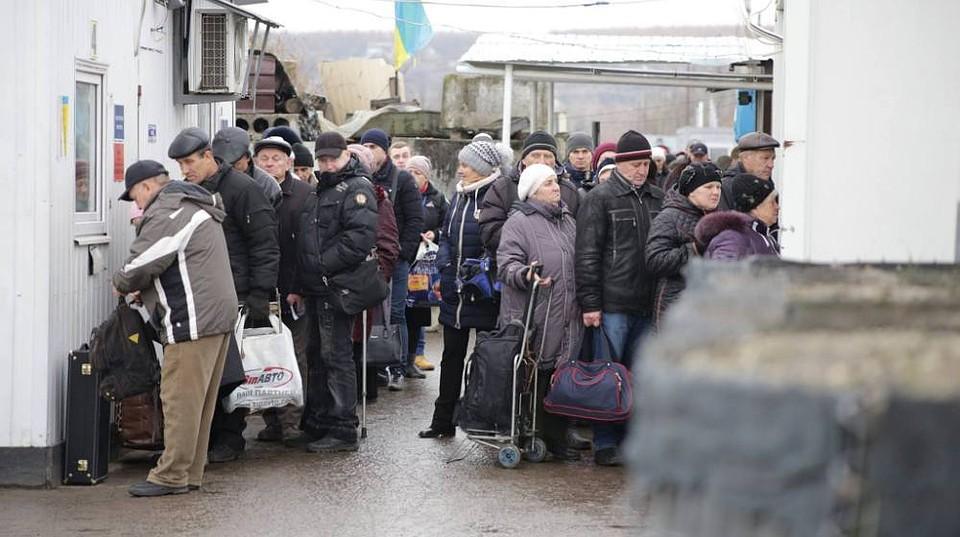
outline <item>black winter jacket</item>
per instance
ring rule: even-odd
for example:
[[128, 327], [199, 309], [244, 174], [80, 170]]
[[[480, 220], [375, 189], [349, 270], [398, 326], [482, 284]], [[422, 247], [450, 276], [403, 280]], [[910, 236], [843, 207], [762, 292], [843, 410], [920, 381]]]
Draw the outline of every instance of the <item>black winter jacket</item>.
[[280, 255], [280, 263], [278, 285], [281, 297], [280, 303], [287, 309], [285, 296], [291, 292], [296, 271], [297, 263], [297, 249], [296, 232], [301, 214], [308, 199], [312, 195], [314, 188], [288, 172], [286, 179], [279, 185], [282, 193], [282, 200], [278, 210], [278, 220]]
[[[521, 171], [519, 165], [511, 169], [510, 173], [497, 179], [484, 197], [479, 221], [483, 243], [490, 256], [495, 258], [499, 244], [502, 227], [508, 218], [514, 202], [518, 201], [518, 184]], [[556, 170], [561, 188], [561, 199], [574, 218], [578, 217], [580, 198], [577, 188], [566, 176], [566, 172], [562, 167]]]
[[660, 211], [664, 195], [662, 190], [647, 183], [638, 189], [634, 188], [616, 170], [607, 181], [593, 188], [586, 196], [577, 219], [576, 266], [577, 297], [584, 313], [600, 311], [651, 316], [655, 279], [647, 272], [645, 260], [645, 247], [651, 222]]
[[415, 259], [421, 238], [420, 234], [424, 230], [423, 211], [421, 204], [421, 196], [414, 179], [409, 172], [398, 170], [396, 193], [392, 192], [392, 174], [396, 167], [388, 158], [382, 168], [373, 174], [372, 181], [383, 188], [391, 198], [396, 216], [400, 236], [401, 252], [400, 259], [411, 263]]
[[428, 183], [427, 189], [422, 195], [422, 202], [424, 221], [423, 232], [429, 231], [433, 231], [435, 236], [434, 242], [439, 241], [439, 233], [445, 219], [446, 214], [449, 209], [449, 203], [445, 195], [436, 188], [432, 183]]
[[677, 191], [673, 189], [666, 193], [663, 208], [652, 223], [646, 246], [646, 267], [651, 276], [658, 277], [654, 305], [655, 322], [658, 328], [662, 316], [666, 308], [677, 299], [685, 287], [685, 280], [681, 271], [690, 258], [697, 255], [694, 239], [694, 228], [705, 213]]
[[267, 297], [272, 296], [277, 284], [280, 255], [277, 233], [277, 218], [272, 204], [268, 201], [261, 188], [252, 178], [233, 169], [231, 165], [221, 162], [218, 170], [214, 175], [200, 183], [208, 192], [220, 194], [227, 216], [223, 223], [223, 229], [226, 239], [236, 294], [240, 301], [244, 301], [250, 292], [255, 291]]
[[298, 221], [296, 233], [298, 263], [292, 286], [296, 294], [312, 296], [325, 296], [329, 289], [323, 282], [324, 278], [346, 271], [353, 270], [374, 251], [378, 221], [377, 199], [372, 184], [365, 176], [366, 172], [356, 156], [352, 156], [348, 163], [338, 172], [319, 174], [316, 190], [308, 197]]

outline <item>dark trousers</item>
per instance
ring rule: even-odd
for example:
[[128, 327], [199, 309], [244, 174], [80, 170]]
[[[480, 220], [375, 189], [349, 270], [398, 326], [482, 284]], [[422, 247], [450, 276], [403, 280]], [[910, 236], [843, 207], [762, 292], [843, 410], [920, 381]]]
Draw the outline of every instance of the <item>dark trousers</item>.
[[359, 422], [356, 412], [357, 398], [356, 373], [351, 336], [353, 318], [333, 310], [322, 298], [308, 297], [306, 303], [309, 339], [307, 348], [308, 370], [307, 392], [302, 424], [302, 429], [308, 434], [316, 438], [328, 436], [350, 442], [356, 441]]
[[464, 364], [469, 342], [470, 328], [459, 329], [443, 325], [443, 350], [440, 368], [440, 391], [435, 406], [431, 427], [435, 429], [450, 429], [454, 427], [453, 419], [456, 406], [461, 395]]

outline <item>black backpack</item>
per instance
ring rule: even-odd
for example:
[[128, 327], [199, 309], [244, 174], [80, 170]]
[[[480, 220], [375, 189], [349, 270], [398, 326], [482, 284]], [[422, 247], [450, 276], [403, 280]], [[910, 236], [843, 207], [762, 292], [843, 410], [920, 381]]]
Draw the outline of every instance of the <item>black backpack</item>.
[[91, 332], [90, 356], [93, 367], [101, 372], [99, 390], [102, 397], [117, 401], [152, 390], [160, 381], [160, 369], [153, 344], [157, 339], [155, 330], [145, 321], [139, 312], [133, 309], [121, 298], [117, 307], [103, 323]]
[[[465, 389], [458, 408], [457, 422], [461, 429], [468, 431], [489, 431], [509, 433], [511, 425], [513, 390], [513, 375], [514, 359], [521, 350], [524, 333], [524, 324], [516, 319], [497, 330], [478, 334], [474, 349], [465, 366]], [[522, 364], [519, 379], [527, 378]]]

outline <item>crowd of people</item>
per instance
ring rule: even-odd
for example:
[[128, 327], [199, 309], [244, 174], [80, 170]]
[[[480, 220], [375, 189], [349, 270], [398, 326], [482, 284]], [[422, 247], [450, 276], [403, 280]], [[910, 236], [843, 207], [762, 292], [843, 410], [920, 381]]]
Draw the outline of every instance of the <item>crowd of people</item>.
[[[268, 323], [271, 300], [280, 302], [282, 322], [291, 330], [305, 391], [305, 406], [265, 410], [257, 439], [318, 453], [358, 449], [357, 401], [362, 392], [375, 401], [380, 385], [396, 391], [436, 367], [424, 355], [425, 328], [432, 324], [431, 308], [408, 302], [408, 276], [425, 246], [436, 245], [443, 347], [437, 397], [428, 427], [418, 433], [426, 439], [455, 435], [457, 409], [471, 332], [489, 331], [522, 317], [531, 285], [542, 288], [533, 319], [543, 396], [552, 372], [560, 363], [579, 357], [618, 360], [628, 366], [643, 341], [684, 289], [683, 267], [695, 256], [729, 261], [757, 255], [778, 255], [778, 195], [771, 176], [779, 142], [762, 132], [744, 135], [727, 163], [712, 163], [707, 146], [696, 141], [675, 154], [631, 129], [614, 142], [598, 143], [584, 133], [571, 133], [564, 147], [548, 132], [536, 131], [525, 138], [516, 161], [514, 150], [481, 133], [459, 151], [455, 186], [447, 193], [438, 185], [432, 161], [380, 129], [367, 130], [354, 145], [335, 132], [320, 133], [311, 150], [290, 127], [269, 128], [252, 147], [246, 131], [230, 126], [211, 136], [199, 128], [184, 129], [171, 143], [167, 155], [178, 163], [184, 181], [174, 181], [161, 163], [141, 160], [127, 169], [122, 200], [135, 202], [137, 234], [129, 258], [113, 278], [117, 294], [131, 294], [150, 310], [164, 346], [160, 393], [164, 411], [165, 450], [146, 480], [129, 489], [136, 497], [184, 493], [201, 486], [204, 464], [234, 461], [246, 450], [244, 408], [228, 413], [217, 402], [244, 379], [239, 350], [232, 335], [239, 304], [253, 326]], [[359, 350], [364, 337], [360, 315], [347, 315], [330, 289], [333, 280], [372, 274], [390, 287], [384, 306], [366, 311], [399, 326], [403, 358], [390, 368], [368, 371], [368, 385], [360, 386]], [[594, 423], [592, 440], [581, 437], [565, 418], [544, 414], [539, 421], [549, 454], [556, 460], [577, 460], [590, 448], [597, 465], [619, 465], [625, 425]], [[478, 270], [493, 283], [489, 289], [464, 284]]]

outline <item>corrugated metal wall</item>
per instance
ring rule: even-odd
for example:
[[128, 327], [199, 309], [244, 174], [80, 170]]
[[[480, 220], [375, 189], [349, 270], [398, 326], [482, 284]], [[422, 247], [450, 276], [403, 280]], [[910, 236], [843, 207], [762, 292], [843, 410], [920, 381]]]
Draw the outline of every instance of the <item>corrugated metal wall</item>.
[[[233, 122], [233, 103], [206, 106], [201, 114], [197, 106], [178, 107], [173, 104], [170, 32], [167, 10], [151, 0], [146, 0], [138, 47], [137, 40], [141, 1], [93, 0], [52, 0], [18, 3], [9, 13], [8, 31], [0, 33], [0, 44], [7, 53], [0, 55], [0, 69], [18, 82], [0, 85], [0, 109], [16, 128], [0, 130], [0, 211], [7, 216], [0, 242], [5, 261], [0, 266], [0, 307], [4, 313], [0, 328], [0, 446], [48, 446], [61, 442], [67, 354], [87, 340], [91, 329], [104, 319], [113, 308], [110, 279], [125, 258], [134, 232], [128, 222], [129, 204], [117, 201], [123, 183], [113, 182], [113, 105], [124, 105], [124, 166], [140, 158], [151, 158], [164, 164], [175, 178], [180, 177], [176, 163], [166, 158], [166, 147], [180, 129], [190, 125], [219, 126], [221, 115]], [[101, 246], [107, 270], [89, 275], [89, 247], [76, 245], [74, 225], [74, 164], [72, 139], [76, 59], [91, 60], [105, 65], [104, 135], [105, 215], [110, 242]], [[70, 108], [66, 153], [62, 150], [59, 96], [69, 96]], [[96, 21], [96, 57], [91, 57], [91, 21]], [[147, 138], [147, 125], [155, 125], [156, 141]], [[138, 107], [137, 86], [142, 86], [142, 104]]]

